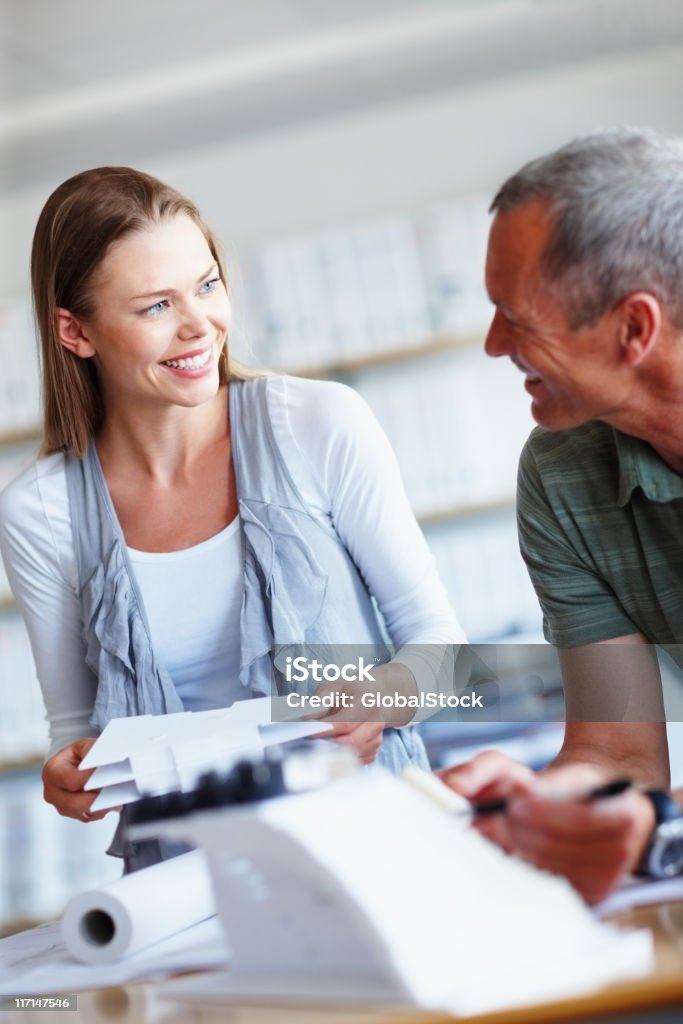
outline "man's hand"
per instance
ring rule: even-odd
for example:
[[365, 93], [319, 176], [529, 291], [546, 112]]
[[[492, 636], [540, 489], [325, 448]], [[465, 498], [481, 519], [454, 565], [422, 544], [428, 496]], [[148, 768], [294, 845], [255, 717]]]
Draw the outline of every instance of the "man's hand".
[[654, 825], [654, 814], [650, 801], [634, 788], [619, 796], [589, 803], [579, 797], [610, 778], [604, 767], [585, 764], [569, 764], [551, 767], [538, 776], [527, 767], [496, 751], [486, 751], [465, 764], [439, 772], [444, 782], [473, 802], [507, 797], [509, 804], [506, 813], [473, 819], [477, 829], [505, 849], [540, 868], [566, 876], [586, 900], [592, 903], [604, 898], [623, 876], [637, 868]]
[[471, 802], [502, 798], [507, 797], [516, 792], [529, 792], [535, 784], [535, 775], [533, 771], [521, 763], [496, 750], [487, 750], [467, 762], [444, 769], [437, 773], [444, 782]]
[[89, 809], [100, 790], [84, 791], [83, 786], [94, 770], [82, 771], [78, 767], [88, 751], [95, 742], [95, 738], [81, 738], [62, 749], [46, 762], [42, 774], [45, 801], [54, 806], [60, 814], [85, 822], [102, 819], [109, 811], [107, 810], [91, 814]]
[[654, 812], [651, 802], [639, 790], [632, 789], [620, 795], [590, 803], [551, 797], [552, 787], [543, 785], [549, 795], [539, 793], [521, 797], [513, 797], [506, 815], [506, 834], [512, 850], [525, 860], [543, 869], [565, 876], [589, 903], [595, 903], [606, 897], [625, 875], [635, 870], [640, 862], [655, 823]]
[[[437, 773], [448, 786], [473, 803], [530, 794], [538, 782], [533, 771], [519, 762], [496, 750], [488, 750], [474, 757], [471, 761], [445, 769]], [[475, 818], [474, 823], [479, 831], [508, 851], [513, 850], [505, 815], [495, 815], [489, 817]]]

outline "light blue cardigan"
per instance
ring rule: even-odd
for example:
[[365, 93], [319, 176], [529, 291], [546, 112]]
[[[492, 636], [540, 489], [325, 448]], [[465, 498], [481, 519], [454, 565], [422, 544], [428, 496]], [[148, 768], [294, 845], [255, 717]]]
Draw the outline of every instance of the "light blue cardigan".
[[[290, 475], [275, 438], [269, 411], [269, 376], [229, 384], [231, 439], [244, 552], [244, 590], [240, 621], [241, 652], [239, 680], [254, 696], [271, 694], [274, 664], [281, 665], [286, 654], [300, 652], [303, 645], [353, 645], [385, 662], [391, 653], [376, 607], [352, 559], [336, 531], [330, 515], [323, 515], [307, 506]], [[126, 545], [105, 481], [93, 442], [84, 458], [66, 457], [66, 477], [79, 583], [86, 661], [99, 681], [90, 724], [100, 731], [113, 717], [176, 712], [184, 709], [171, 678], [155, 654], [142, 598], [128, 557]], [[412, 728], [386, 730], [377, 762], [396, 773], [409, 764], [429, 766], [421, 739]]]

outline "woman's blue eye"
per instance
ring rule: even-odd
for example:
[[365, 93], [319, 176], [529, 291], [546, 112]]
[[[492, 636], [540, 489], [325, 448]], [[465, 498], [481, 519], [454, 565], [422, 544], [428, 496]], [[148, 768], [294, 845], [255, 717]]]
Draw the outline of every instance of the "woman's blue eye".
[[213, 291], [218, 283], [221, 281], [220, 277], [215, 277], [204, 282], [200, 287], [200, 291], [206, 293]]
[[161, 300], [144, 310], [145, 313], [156, 315], [164, 311], [164, 310], [168, 305], [168, 300]]

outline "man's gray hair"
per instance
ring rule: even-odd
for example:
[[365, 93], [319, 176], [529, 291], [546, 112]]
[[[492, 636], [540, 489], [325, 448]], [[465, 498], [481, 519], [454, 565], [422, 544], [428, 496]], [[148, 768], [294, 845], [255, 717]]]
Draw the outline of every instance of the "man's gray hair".
[[553, 218], [553, 228], [541, 261], [541, 273], [562, 299], [573, 329], [593, 324], [625, 296], [636, 291], [646, 291], [657, 297], [675, 326], [683, 330], [683, 140], [645, 129], [617, 128], [580, 137], [553, 152], [528, 163], [501, 186], [491, 205], [491, 212], [503, 213], [535, 199], [548, 202]]

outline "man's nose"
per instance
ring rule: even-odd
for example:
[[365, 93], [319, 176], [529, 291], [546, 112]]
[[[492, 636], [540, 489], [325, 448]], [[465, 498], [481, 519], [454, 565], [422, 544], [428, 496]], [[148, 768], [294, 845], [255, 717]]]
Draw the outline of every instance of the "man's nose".
[[490, 324], [485, 343], [485, 351], [487, 355], [492, 357], [509, 356], [515, 351], [510, 337], [510, 333], [505, 324], [500, 312], [496, 311]]

